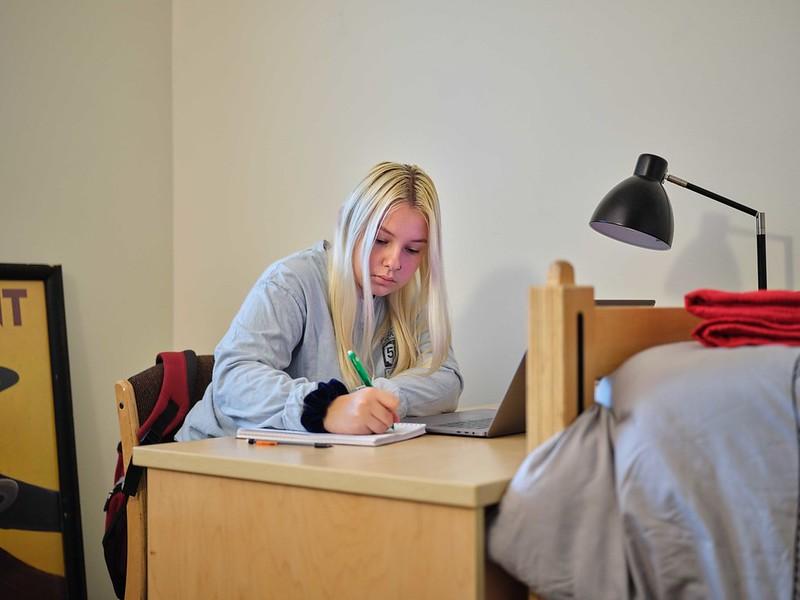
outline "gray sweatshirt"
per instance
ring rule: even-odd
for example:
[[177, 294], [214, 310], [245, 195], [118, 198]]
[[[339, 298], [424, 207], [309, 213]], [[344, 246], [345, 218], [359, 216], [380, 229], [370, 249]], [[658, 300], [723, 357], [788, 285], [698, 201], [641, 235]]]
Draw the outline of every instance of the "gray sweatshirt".
[[[268, 267], [250, 291], [226, 334], [216, 348], [212, 381], [201, 400], [190, 411], [175, 437], [179, 441], [233, 435], [238, 427], [267, 427], [283, 429], [302, 430], [301, 419], [304, 398], [322, 382], [334, 378], [344, 382], [339, 366], [327, 290], [327, 243], [319, 242], [313, 247], [285, 258]], [[447, 359], [437, 371], [431, 374], [425, 368], [415, 367], [391, 377], [396, 357], [393, 334], [389, 333], [372, 355], [374, 387], [389, 391], [399, 398], [398, 417], [431, 415], [454, 410], [463, 387], [458, 365], [451, 350]], [[385, 298], [377, 297], [373, 299], [376, 323], [381, 323], [386, 311]], [[430, 356], [430, 341], [426, 330], [419, 341], [422, 359]], [[356, 318], [355, 340], [361, 338], [360, 319]]]

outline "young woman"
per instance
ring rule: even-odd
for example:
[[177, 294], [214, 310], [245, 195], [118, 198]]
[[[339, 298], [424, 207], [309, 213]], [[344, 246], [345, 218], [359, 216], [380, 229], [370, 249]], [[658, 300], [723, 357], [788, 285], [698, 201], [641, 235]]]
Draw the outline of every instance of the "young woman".
[[[385, 162], [375, 166], [342, 206], [333, 245], [323, 242], [270, 265], [253, 287], [216, 350], [212, 381], [200, 402], [191, 409], [175, 439], [184, 440], [235, 434], [236, 427], [263, 427], [320, 432], [368, 434], [380, 432], [407, 415], [422, 416], [455, 410], [463, 385], [458, 366], [450, 348], [451, 336], [442, 264], [440, 212], [436, 190], [429, 176], [417, 166]], [[373, 387], [363, 387], [348, 359], [347, 350], [355, 350], [372, 377]]]

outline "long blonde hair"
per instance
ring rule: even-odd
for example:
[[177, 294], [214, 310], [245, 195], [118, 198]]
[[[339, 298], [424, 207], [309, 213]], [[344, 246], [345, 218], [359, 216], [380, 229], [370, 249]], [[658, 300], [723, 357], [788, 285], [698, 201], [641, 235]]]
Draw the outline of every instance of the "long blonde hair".
[[[368, 364], [367, 369], [373, 372], [372, 351], [390, 329], [394, 333], [397, 351], [393, 376], [417, 365], [421, 357], [419, 344], [421, 332], [428, 328], [432, 353], [424, 365], [432, 372], [438, 369], [447, 357], [451, 339], [451, 333], [442, 261], [440, 213], [437, 191], [430, 177], [416, 165], [382, 162], [374, 167], [354, 190], [340, 211], [328, 267], [330, 308], [335, 332], [340, 369], [348, 387], [353, 390], [360, 383], [349, 363], [346, 352], [353, 348]], [[355, 320], [358, 304], [358, 288], [353, 268], [353, 260], [360, 261], [362, 273], [369, 274], [369, 258], [378, 230], [389, 211], [400, 204], [407, 204], [420, 211], [428, 226], [428, 242], [415, 277], [399, 290], [387, 296], [388, 306], [387, 317], [380, 323], [375, 323], [370, 277], [362, 277], [361, 294], [363, 313], [363, 333], [360, 340], [354, 340]], [[360, 255], [353, 256], [360, 242]]]

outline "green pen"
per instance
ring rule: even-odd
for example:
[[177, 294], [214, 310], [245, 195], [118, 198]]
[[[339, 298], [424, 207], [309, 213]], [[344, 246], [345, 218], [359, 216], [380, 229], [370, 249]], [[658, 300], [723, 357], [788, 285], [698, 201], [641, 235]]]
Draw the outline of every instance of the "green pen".
[[372, 383], [370, 378], [363, 366], [360, 360], [353, 350], [349, 350], [347, 354], [355, 370], [359, 376], [363, 384], [368, 387], [372, 387]]
[[[372, 383], [369, 376], [355, 352], [350, 349], [347, 353], [348, 357], [361, 380], [364, 385], [368, 387], [372, 387]], [[390, 429], [394, 430], [394, 424], [392, 424]]]

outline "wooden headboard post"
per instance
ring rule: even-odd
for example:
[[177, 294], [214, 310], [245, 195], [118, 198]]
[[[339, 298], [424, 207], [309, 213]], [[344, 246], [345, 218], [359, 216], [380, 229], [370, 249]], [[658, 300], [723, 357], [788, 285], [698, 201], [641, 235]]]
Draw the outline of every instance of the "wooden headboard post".
[[532, 450], [570, 424], [582, 410], [589, 408], [593, 402], [595, 381], [612, 372], [633, 354], [652, 346], [691, 339], [691, 332], [700, 321], [681, 307], [595, 306], [593, 287], [575, 285], [574, 269], [566, 261], [556, 261], [550, 268], [546, 285], [530, 288], [529, 342], [527, 360], [527, 447]]
[[593, 399], [593, 391], [588, 384], [586, 361], [591, 359], [591, 354], [583, 350], [592, 347], [593, 336], [594, 292], [592, 287], [574, 285], [574, 269], [566, 261], [557, 261], [550, 266], [546, 285], [530, 289], [529, 346], [527, 362], [527, 403], [526, 412], [528, 449], [531, 450], [564, 428], [576, 418], [580, 407], [586, 408]]

